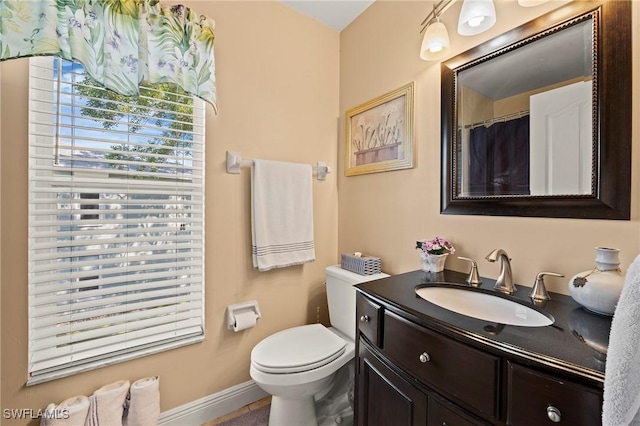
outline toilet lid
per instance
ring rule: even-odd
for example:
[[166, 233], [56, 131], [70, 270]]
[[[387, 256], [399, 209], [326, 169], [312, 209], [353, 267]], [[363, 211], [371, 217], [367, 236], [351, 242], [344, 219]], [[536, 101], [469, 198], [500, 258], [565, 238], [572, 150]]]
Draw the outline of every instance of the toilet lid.
[[290, 373], [306, 371], [325, 365], [337, 358], [345, 352], [346, 343], [343, 339], [320, 324], [314, 324], [295, 327], [278, 332], [266, 338], [256, 345], [252, 351], [251, 358], [255, 367], [264, 372], [271, 373]]

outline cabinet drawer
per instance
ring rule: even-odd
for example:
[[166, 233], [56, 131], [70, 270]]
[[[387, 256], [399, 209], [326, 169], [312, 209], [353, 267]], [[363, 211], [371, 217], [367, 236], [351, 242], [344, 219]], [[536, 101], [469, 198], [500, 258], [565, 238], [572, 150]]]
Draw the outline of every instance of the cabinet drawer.
[[[508, 424], [517, 426], [528, 425], [536, 426], [558, 422], [559, 424], [587, 426], [601, 424], [602, 392], [598, 389], [591, 388], [578, 384], [559, 379], [519, 365], [509, 362], [508, 375]], [[553, 416], [555, 421], [551, 420]]]
[[428, 403], [428, 419], [427, 426], [477, 426], [482, 424], [480, 423], [476, 423], [468, 419], [453, 409], [447, 407], [430, 396]]
[[389, 312], [385, 312], [383, 322], [383, 350], [408, 372], [429, 386], [444, 393], [447, 398], [452, 398], [463, 406], [467, 405], [478, 410], [484, 415], [494, 419], [497, 418], [500, 362], [499, 358], [458, 342], [441, 334], [413, 324]]
[[379, 324], [381, 317], [382, 310], [381, 306], [373, 302], [360, 294], [357, 294], [356, 311], [358, 330], [372, 343], [377, 346], [380, 346], [380, 333]]

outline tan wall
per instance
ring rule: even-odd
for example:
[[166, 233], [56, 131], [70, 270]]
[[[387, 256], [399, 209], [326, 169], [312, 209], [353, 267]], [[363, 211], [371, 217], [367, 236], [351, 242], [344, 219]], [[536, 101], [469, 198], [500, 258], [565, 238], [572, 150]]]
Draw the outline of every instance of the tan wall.
[[[89, 394], [102, 385], [121, 379], [133, 380], [152, 375], [161, 376], [161, 410], [165, 411], [249, 380], [250, 351], [258, 341], [277, 330], [316, 321], [316, 308], [320, 306], [320, 317], [325, 323], [328, 317], [324, 289], [324, 267], [337, 263], [337, 118], [339, 114], [339, 33], [275, 2], [240, 2], [196, 1], [189, 6], [216, 20], [216, 52], [219, 114], [215, 116], [211, 107], [207, 107], [206, 128], [206, 342], [26, 388], [27, 365], [27, 137], [28, 61], [22, 59], [0, 63], [1, 120], [4, 124], [1, 134], [1, 250], [2, 408], [39, 408], [77, 394]], [[225, 174], [225, 150], [238, 150], [245, 157], [309, 163], [325, 161], [334, 171], [325, 182], [313, 181], [314, 200], [316, 261], [310, 264], [262, 273], [253, 270], [251, 264], [250, 201], [250, 171], [244, 168], [239, 175]], [[256, 327], [239, 333], [227, 332], [224, 317], [226, 305], [251, 299], [258, 299], [263, 316]], [[1, 424], [23, 424], [0, 419]]]
[[493, 118], [495, 115], [493, 110], [494, 106], [494, 102], [489, 98], [467, 87], [460, 87], [459, 93], [460, 101], [459, 109], [462, 109], [459, 113], [459, 125], [471, 125]]
[[[638, 166], [632, 171], [632, 220], [618, 221], [449, 215], [440, 215], [440, 63], [420, 61], [418, 54], [420, 45], [419, 24], [431, 8], [431, 3], [408, 1], [377, 1], [360, 16], [358, 20], [341, 32], [340, 85], [341, 134], [339, 151], [344, 154], [344, 111], [412, 81], [416, 82], [415, 130], [417, 161], [414, 169], [346, 177], [341, 167], [339, 182], [339, 252], [361, 251], [382, 257], [384, 270], [393, 274], [418, 269], [420, 263], [414, 248], [416, 239], [438, 235], [451, 239], [458, 250], [456, 255], [472, 257], [478, 261], [480, 274], [495, 279], [500, 265], [487, 263], [483, 258], [494, 248], [502, 247], [511, 255], [515, 283], [531, 286], [538, 271], [556, 271], [569, 276], [592, 267], [595, 256], [594, 246], [602, 245], [621, 248], [621, 267], [625, 270], [640, 251], [639, 195], [640, 183]], [[516, 1], [496, 1], [498, 23], [487, 32], [473, 37], [459, 36], [456, 31], [457, 20], [462, 2], [456, 2], [441, 18], [450, 32], [452, 57], [562, 4], [554, 1], [532, 8], [519, 7]], [[640, 164], [640, 98], [633, 99], [633, 164]], [[640, 44], [633, 45], [634, 91], [640, 86]], [[567, 293], [567, 279], [549, 278], [546, 283], [552, 291]], [[640, 38], [640, 2], [633, 2], [634, 41]], [[446, 264], [449, 268], [466, 272], [467, 264], [451, 256]]]
[[562, 82], [539, 88], [495, 101], [494, 106], [494, 111], [493, 113], [494, 117], [501, 117], [508, 114], [517, 113], [523, 111], [529, 111], [530, 107], [530, 97], [536, 94], [548, 91], [561, 87], [579, 82], [588, 81], [583, 77], [579, 77], [568, 80]]

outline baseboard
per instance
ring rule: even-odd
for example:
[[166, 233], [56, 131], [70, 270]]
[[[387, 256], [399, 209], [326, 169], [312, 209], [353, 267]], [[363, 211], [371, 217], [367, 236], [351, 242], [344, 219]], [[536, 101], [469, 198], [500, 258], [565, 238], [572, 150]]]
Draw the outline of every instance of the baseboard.
[[252, 380], [240, 384], [164, 412], [160, 413], [159, 426], [198, 426], [215, 418], [220, 417], [269, 395], [256, 385], [257, 384]]

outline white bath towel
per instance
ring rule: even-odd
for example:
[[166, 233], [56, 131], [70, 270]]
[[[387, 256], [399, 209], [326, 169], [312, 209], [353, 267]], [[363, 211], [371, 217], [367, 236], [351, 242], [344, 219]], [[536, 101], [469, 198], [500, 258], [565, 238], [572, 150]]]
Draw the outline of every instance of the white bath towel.
[[252, 171], [252, 243], [253, 265], [261, 271], [301, 264], [315, 260], [313, 224], [312, 171], [311, 165], [261, 160], [254, 160]]
[[606, 360], [605, 373], [603, 415], [603, 426], [617, 426], [640, 425], [640, 292], [640, 256], [638, 256], [631, 265], [626, 273], [624, 286], [613, 317]]
[[46, 413], [42, 418], [41, 423], [42, 426], [84, 426], [88, 413], [90, 404], [87, 396], [79, 395], [67, 399], [57, 405], [52, 403], [47, 406]]
[[103, 386], [94, 392], [89, 399], [90, 405], [89, 412], [84, 426], [123, 426], [123, 421], [124, 403], [129, 390], [130, 384], [129, 380], [122, 380]]
[[160, 410], [160, 402], [159, 377], [151, 377], [138, 380], [131, 385], [125, 405], [124, 426], [157, 426], [159, 420]]

